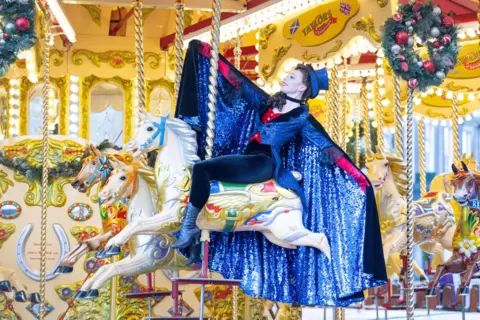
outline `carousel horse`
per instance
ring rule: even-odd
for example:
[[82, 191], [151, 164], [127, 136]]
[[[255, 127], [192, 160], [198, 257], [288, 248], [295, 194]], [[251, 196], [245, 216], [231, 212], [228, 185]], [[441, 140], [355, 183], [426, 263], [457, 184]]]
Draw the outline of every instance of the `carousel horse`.
[[[161, 234], [157, 232], [147, 232], [135, 236], [130, 243], [130, 254], [118, 262], [102, 266], [96, 273], [85, 282], [76, 295], [76, 299], [89, 298], [96, 298], [99, 293], [98, 289], [109, 279], [116, 276], [128, 276], [149, 273], [161, 268], [170, 269], [178, 268], [191, 269], [185, 267], [186, 258], [177, 250], [170, 247], [176, 239], [170, 234]], [[157, 191], [153, 169], [146, 166], [139, 166], [135, 164], [125, 164], [115, 159], [111, 159], [117, 168], [104, 184], [99, 194], [99, 200], [106, 205], [112, 205], [118, 201], [122, 201], [128, 204], [127, 217], [127, 225], [133, 224], [138, 220], [144, 220], [157, 215], [157, 203], [161, 196]], [[117, 251], [108, 250], [110, 254], [115, 255], [120, 253], [120, 247]]]
[[[30, 302], [36, 304], [40, 303], [40, 295], [37, 293], [26, 294], [26, 289], [18, 280], [15, 273], [15, 270], [2, 267], [0, 267], [0, 292], [4, 292], [8, 298], [14, 300], [18, 302]], [[15, 291], [14, 297], [12, 291]]]
[[[65, 274], [73, 272], [73, 266], [82, 256], [91, 251], [96, 251], [126, 225], [126, 216], [127, 206], [122, 200], [108, 206], [100, 203], [100, 212], [102, 220], [103, 233], [85, 241], [81, 240], [61, 261], [55, 272], [58, 274]], [[103, 185], [106, 180], [110, 177], [111, 172], [115, 169], [118, 162], [111, 161], [113, 158], [123, 162], [129, 162], [128, 155], [123, 155], [116, 150], [112, 149], [106, 149], [101, 151], [93, 145], [89, 145], [88, 148], [89, 155], [83, 161], [82, 167], [72, 183], [72, 187], [81, 193], [85, 193], [90, 188], [99, 183]], [[99, 258], [104, 258], [108, 256], [100, 255]]]
[[[368, 175], [376, 191], [376, 200], [379, 216], [385, 258], [391, 257], [395, 260], [399, 259], [394, 256], [406, 249], [407, 240], [406, 235], [406, 201], [405, 197], [407, 184], [405, 167], [401, 159], [394, 155], [388, 154], [387, 156], [375, 154], [367, 158]], [[425, 252], [442, 255], [442, 249], [452, 251], [452, 240], [455, 230], [455, 218], [446, 192], [431, 193], [414, 202], [414, 242]], [[414, 267], [416, 271], [423, 280], [427, 279], [425, 273], [414, 260]]]
[[462, 165], [462, 170], [458, 169], [453, 163], [452, 168], [454, 176], [452, 183], [454, 190], [454, 199], [461, 205], [461, 212], [453, 240], [453, 253], [449, 260], [443, 265], [438, 266], [435, 275], [429, 284], [429, 288], [427, 292], [428, 296], [436, 295], [436, 287], [440, 279], [445, 275], [449, 273], [465, 273], [462, 278], [460, 286], [460, 295], [467, 295], [469, 292], [469, 286], [473, 275], [480, 270], [480, 203], [479, 195], [480, 175], [480, 171], [471, 171], [464, 162]]
[[[200, 229], [220, 232], [243, 231], [259, 231], [272, 243], [285, 248], [294, 249], [298, 246], [310, 246], [318, 249], [330, 259], [330, 246], [324, 233], [312, 233], [304, 227], [302, 219], [303, 210], [300, 198], [292, 191], [282, 188], [273, 179], [262, 183], [244, 185], [225, 183], [218, 181], [211, 181], [211, 195], [207, 204], [198, 217], [197, 224]], [[126, 146], [125, 150], [132, 153], [134, 157], [159, 149], [155, 166], [156, 180], [159, 192], [163, 195], [162, 199], [163, 205], [161, 214], [154, 215], [146, 219], [139, 219], [129, 224], [118, 234], [107, 242], [106, 250], [117, 250], [133, 236], [144, 233], [159, 232], [174, 232], [180, 228], [184, 210], [188, 201], [190, 185], [190, 174], [193, 164], [198, 161], [196, 133], [188, 124], [177, 118], [162, 117], [158, 118], [144, 112], [139, 112], [140, 122], [134, 136]], [[295, 177], [300, 179], [299, 174]]]

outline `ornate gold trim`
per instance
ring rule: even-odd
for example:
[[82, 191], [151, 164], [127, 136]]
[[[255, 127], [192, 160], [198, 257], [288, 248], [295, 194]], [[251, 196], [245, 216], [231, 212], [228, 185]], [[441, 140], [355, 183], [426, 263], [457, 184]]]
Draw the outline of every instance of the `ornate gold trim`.
[[388, 2], [388, 0], [377, 0], [377, 5], [381, 8], [385, 8], [383, 7], [387, 6]]
[[452, 82], [448, 82], [446, 86], [447, 89], [453, 91], [458, 91], [463, 89], [469, 92], [473, 91], [473, 89], [467, 86], [460, 85], [456, 85], [454, 81], [450, 81]]
[[20, 80], [20, 86], [19, 109], [19, 115], [20, 119], [19, 124], [19, 135], [28, 135], [28, 123], [29, 119], [28, 104], [28, 99], [30, 90], [35, 86], [42, 83], [35, 84], [29, 81], [27, 77], [22, 77]]
[[435, 112], [432, 108], [430, 108], [426, 110], [426, 113], [429, 117], [434, 118], [449, 119], [444, 114], [439, 112]]
[[365, 17], [360, 18], [360, 20], [352, 24], [352, 28], [358, 31], [362, 31], [368, 33], [369, 35], [375, 42], [379, 43], [381, 42], [381, 38], [379, 34], [377, 32], [375, 28], [375, 24], [374, 19], [373, 19], [371, 14], [367, 17], [369, 18]]
[[[60, 66], [63, 64], [64, 60], [65, 53], [62, 51], [55, 49], [51, 49], [50, 52], [50, 58], [53, 63], [54, 66]], [[55, 55], [59, 57], [58, 58], [54, 58]]]
[[278, 64], [283, 57], [285, 57], [292, 45], [288, 45], [288, 46], [284, 45], [277, 47], [274, 51], [272, 55], [272, 61], [270, 64], [266, 64], [262, 66], [261, 71], [262, 76], [267, 80], [273, 75], [275, 71]]
[[[162, 79], [154, 80], [147, 80], [146, 87], [146, 108], [149, 113], [151, 109], [150, 103], [151, 99], [151, 95], [154, 89], [158, 87], [163, 87], [167, 89], [167, 90], [170, 94], [173, 102], [174, 92], [174, 82], [164, 78], [160, 78]], [[173, 116], [175, 113], [175, 107], [177, 106], [172, 105], [171, 115]]]
[[82, 5], [88, 12], [90, 15], [93, 21], [99, 26], [101, 26], [101, 10], [100, 6], [92, 5]]
[[[81, 58], [83, 57], [87, 58], [91, 63], [97, 67], [101, 67], [100, 63], [108, 63], [112, 67], [118, 69], [122, 68], [129, 64], [135, 67], [135, 60], [136, 56], [134, 52], [126, 51], [118, 51], [94, 52], [89, 50], [83, 49], [73, 50], [72, 60], [73, 64], [79, 66], [83, 65], [84, 60]], [[151, 69], [159, 69], [161, 60], [161, 55], [153, 52], [145, 52], [144, 56], [146, 62], [150, 59], [149, 65]]]
[[80, 86], [80, 98], [79, 129], [80, 137], [89, 140], [90, 114], [90, 97], [91, 91], [96, 84], [103, 82], [116, 84], [123, 90], [125, 104], [124, 117], [124, 141], [127, 142], [133, 134], [133, 123], [134, 119], [133, 108], [133, 81], [120, 78], [121, 77], [116, 76], [112, 78], [100, 78], [94, 75], [92, 75], [85, 78], [81, 79]]
[[316, 61], [319, 61], [327, 58], [329, 54], [337, 52], [341, 47], [343, 45], [343, 41], [341, 40], [336, 40], [334, 45], [328, 50], [326, 52], [323, 56], [323, 57], [317, 54], [310, 54], [306, 49], [302, 54], [302, 56], [303, 60], [307, 62], [313, 59], [316, 59]]
[[9, 105], [10, 107], [9, 101], [11, 97], [10, 90], [10, 84], [9, 79], [5, 78], [1, 78], [3, 79], [0, 79], [0, 86], [3, 86], [5, 89], [7, 94], [6, 105], [7, 110], [6, 111], [6, 115], [5, 132], [7, 137], [11, 137], [10, 132], [9, 134], [10, 124], [10, 112], [8, 112]]
[[259, 38], [259, 42], [260, 48], [264, 50], [268, 48], [268, 41], [273, 34], [274, 33], [276, 32], [277, 28], [277, 26], [276, 25], [271, 23], [262, 28], [259, 32], [260, 34]]
[[59, 78], [51, 78], [50, 82], [54, 83], [59, 90], [59, 111], [58, 121], [59, 133], [61, 135], [68, 135], [68, 95], [69, 83], [67, 75], [64, 76]]

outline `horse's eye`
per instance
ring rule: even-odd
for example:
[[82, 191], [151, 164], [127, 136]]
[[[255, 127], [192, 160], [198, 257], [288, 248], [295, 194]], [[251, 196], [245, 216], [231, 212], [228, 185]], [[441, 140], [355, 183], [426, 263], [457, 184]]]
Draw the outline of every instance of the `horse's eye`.
[[152, 127], [147, 127], [147, 131], [151, 132], [152, 131], [155, 129]]
[[95, 165], [96, 165], [96, 161], [93, 161], [92, 164]]
[[385, 163], [384, 166], [387, 167], [388, 167], [388, 163]]
[[126, 177], [125, 176], [122, 176], [121, 175], [120, 180], [125, 181], [126, 179]]

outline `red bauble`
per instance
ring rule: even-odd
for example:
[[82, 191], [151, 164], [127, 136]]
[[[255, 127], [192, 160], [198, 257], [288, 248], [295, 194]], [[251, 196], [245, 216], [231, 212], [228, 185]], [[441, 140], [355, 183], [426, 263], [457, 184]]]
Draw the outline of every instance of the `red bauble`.
[[433, 62], [426, 60], [423, 64], [423, 68], [427, 70], [428, 72], [433, 73], [435, 71], [435, 67], [433, 63]]
[[409, 68], [407, 63], [406, 62], [402, 62], [400, 65], [400, 69], [404, 72], [408, 72]]
[[423, 6], [423, 3], [419, 2], [418, 2], [414, 4], [412, 8], [413, 13], [414, 12], [418, 12]]
[[453, 27], [454, 23], [454, 19], [453, 18], [449, 16], [445, 16], [442, 20], [442, 23], [445, 27], [449, 28]]
[[407, 44], [409, 36], [407, 32], [403, 31], [400, 31], [395, 34], [396, 44], [401, 45]]
[[437, 41], [436, 40], [433, 44], [434, 48], [439, 48], [440, 47], [440, 43]]
[[28, 30], [30, 26], [30, 21], [25, 17], [21, 17], [17, 19], [16, 18], [15, 25], [17, 30], [21, 32], [24, 32]]
[[3, 34], [3, 39], [6, 40], [9, 38], [9, 35], [6, 33]]
[[401, 22], [403, 18], [403, 14], [401, 13], [396, 13], [393, 17], [394, 21], [399, 22]]

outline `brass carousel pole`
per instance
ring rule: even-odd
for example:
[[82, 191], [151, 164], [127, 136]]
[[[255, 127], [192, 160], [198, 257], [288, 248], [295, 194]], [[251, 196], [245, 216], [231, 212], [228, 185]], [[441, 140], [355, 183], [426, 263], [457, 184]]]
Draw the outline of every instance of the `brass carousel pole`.
[[42, 167], [42, 187], [41, 210], [41, 250], [40, 279], [40, 295], [41, 299], [39, 311], [39, 319], [41, 320], [45, 319], [46, 315], [45, 305], [46, 301], [46, 265], [47, 239], [47, 235], [48, 185], [48, 172], [49, 164], [48, 149], [49, 151], [48, 140], [49, 133], [48, 126], [49, 119], [48, 110], [48, 105], [50, 86], [50, 42], [53, 40], [50, 28], [50, 13], [48, 7], [44, 11], [44, 15], [46, 30], [44, 41], [44, 74], [43, 97], [43, 107], [42, 111], [43, 115], [43, 123], [42, 156], [43, 160]]
[[360, 167], [360, 117], [360, 111], [361, 105], [357, 104], [356, 104], [354, 108], [355, 112], [354, 118], [355, 120], [355, 162], [358, 167]]
[[407, 263], [406, 282], [407, 284], [406, 297], [407, 320], [414, 320], [414, 284], [413, 265], [414, 225], [413, 220], [414, 216], [413, 203], [413, 184], [414, 180], [413, 165], [413, 120], [414, 116], [413, 111], [413, 101], [414, 89], [409, 88], [408, 94], [407, 111], [407, 119], [406, 123], [407, 131], [407, 146], [406, 150], [407, 172], [407, 193], [406, 197], [407, 201]]
[[419, 148], [419, 161], [420, 173], [419, 171], [420, 177], [420, 192], [422, 198], [426, 193], [427, 191], [426, 163], [425, 136], [425, 129], [424, 120], [422, 116], [418, 121], [418, 126]]
[[135, 27], [135, 38], [136, 60], [136, 80], [138, 104], [138, 108], [141, 110], [146, 110], [145, 78], [144, 63], [144, 53], [143, 30], [143, 10], [142, 12], [143, 5], [142, 0], [133, 0], [134, 7]]
[[380, 154], [384, 154], [384, 123], [383, 106], [381, 102], [380, 86], [379, 79], [380, 79], [378, 69], [377, 70], [376, 74], [375, 93], [376, 116], [377, 126], [377, 140], [376, 153]]
[[458, 99], [456, 94], [453, 94], [452, 101], [452, 127], [453, 149], [453, 159], [454, 163], [457, 163], [460, 159], [460, 147], [459, 126], [459, 110]]
[[176, 22], [176, 30], [174, 43], [175, 53], [175, 78], [173, 104], [172, 108], [176, 108], [179, 90], [180, 86], [181, 76], [183, 68], [183, 49], [184, 41], [183, 43], [184, 31], [184, 21], [185, 17], [184, 10], [184, 0], [175, 0]]
[[365, 138], [365, 161], [371, 154], [372, 153], [371, 148], [370, 125], [369, 127], [369, 116], [367, 92], [367, 82], [366, 78], [363, 78], [361, 93], [362, 98], [363, 116], [364, 140]]
[[395, 120], [395, 148], [396, 154], [400, 159], [404, 160], [404, 147], [403, 126], [403, 122], [401, 106], [401, 92], [400, 79], [398, 76], [394, 76], [394, 86]]
[[332, 106], [332, 110], [331, 108], [332, 114], [331, 120], [332, 126], [332, 137], [334, 141], [338, 144], [340, 140], [339, 137], [340, 132], [339, 129], [339, 114], [338, 114], [340, 103], [338, 95], [339, 91], [339, 86], [338, 69], [337, 64], [334, 63], [334, 67], [332, 69], [332, 90], [331, 94]]
[[239, 33], [239, 31], [237, 31], [237, 35], [234, 42], [234, 47], [233, 51], [234, 55], [234, 64], [236, 69], [240, 71], [241, 71], [241, 57], [242, 53], [241, 42], [241, 37]]
[[346, 127], [347, 119], [347, 105], [348, 101], [347, 96], [347, 87], [348, 83], [347, 72], [347, 60], [344, 56], [343, 61], [343, 70], [342, 85], [343, 89], [342, 94], [342, 101], [341, 118], [340, 123], [341, 127], [340, 134], [339, 138], [341, 142], [341, 148], [346, 151], [347, 146], [347, 142], [348, 140]]

